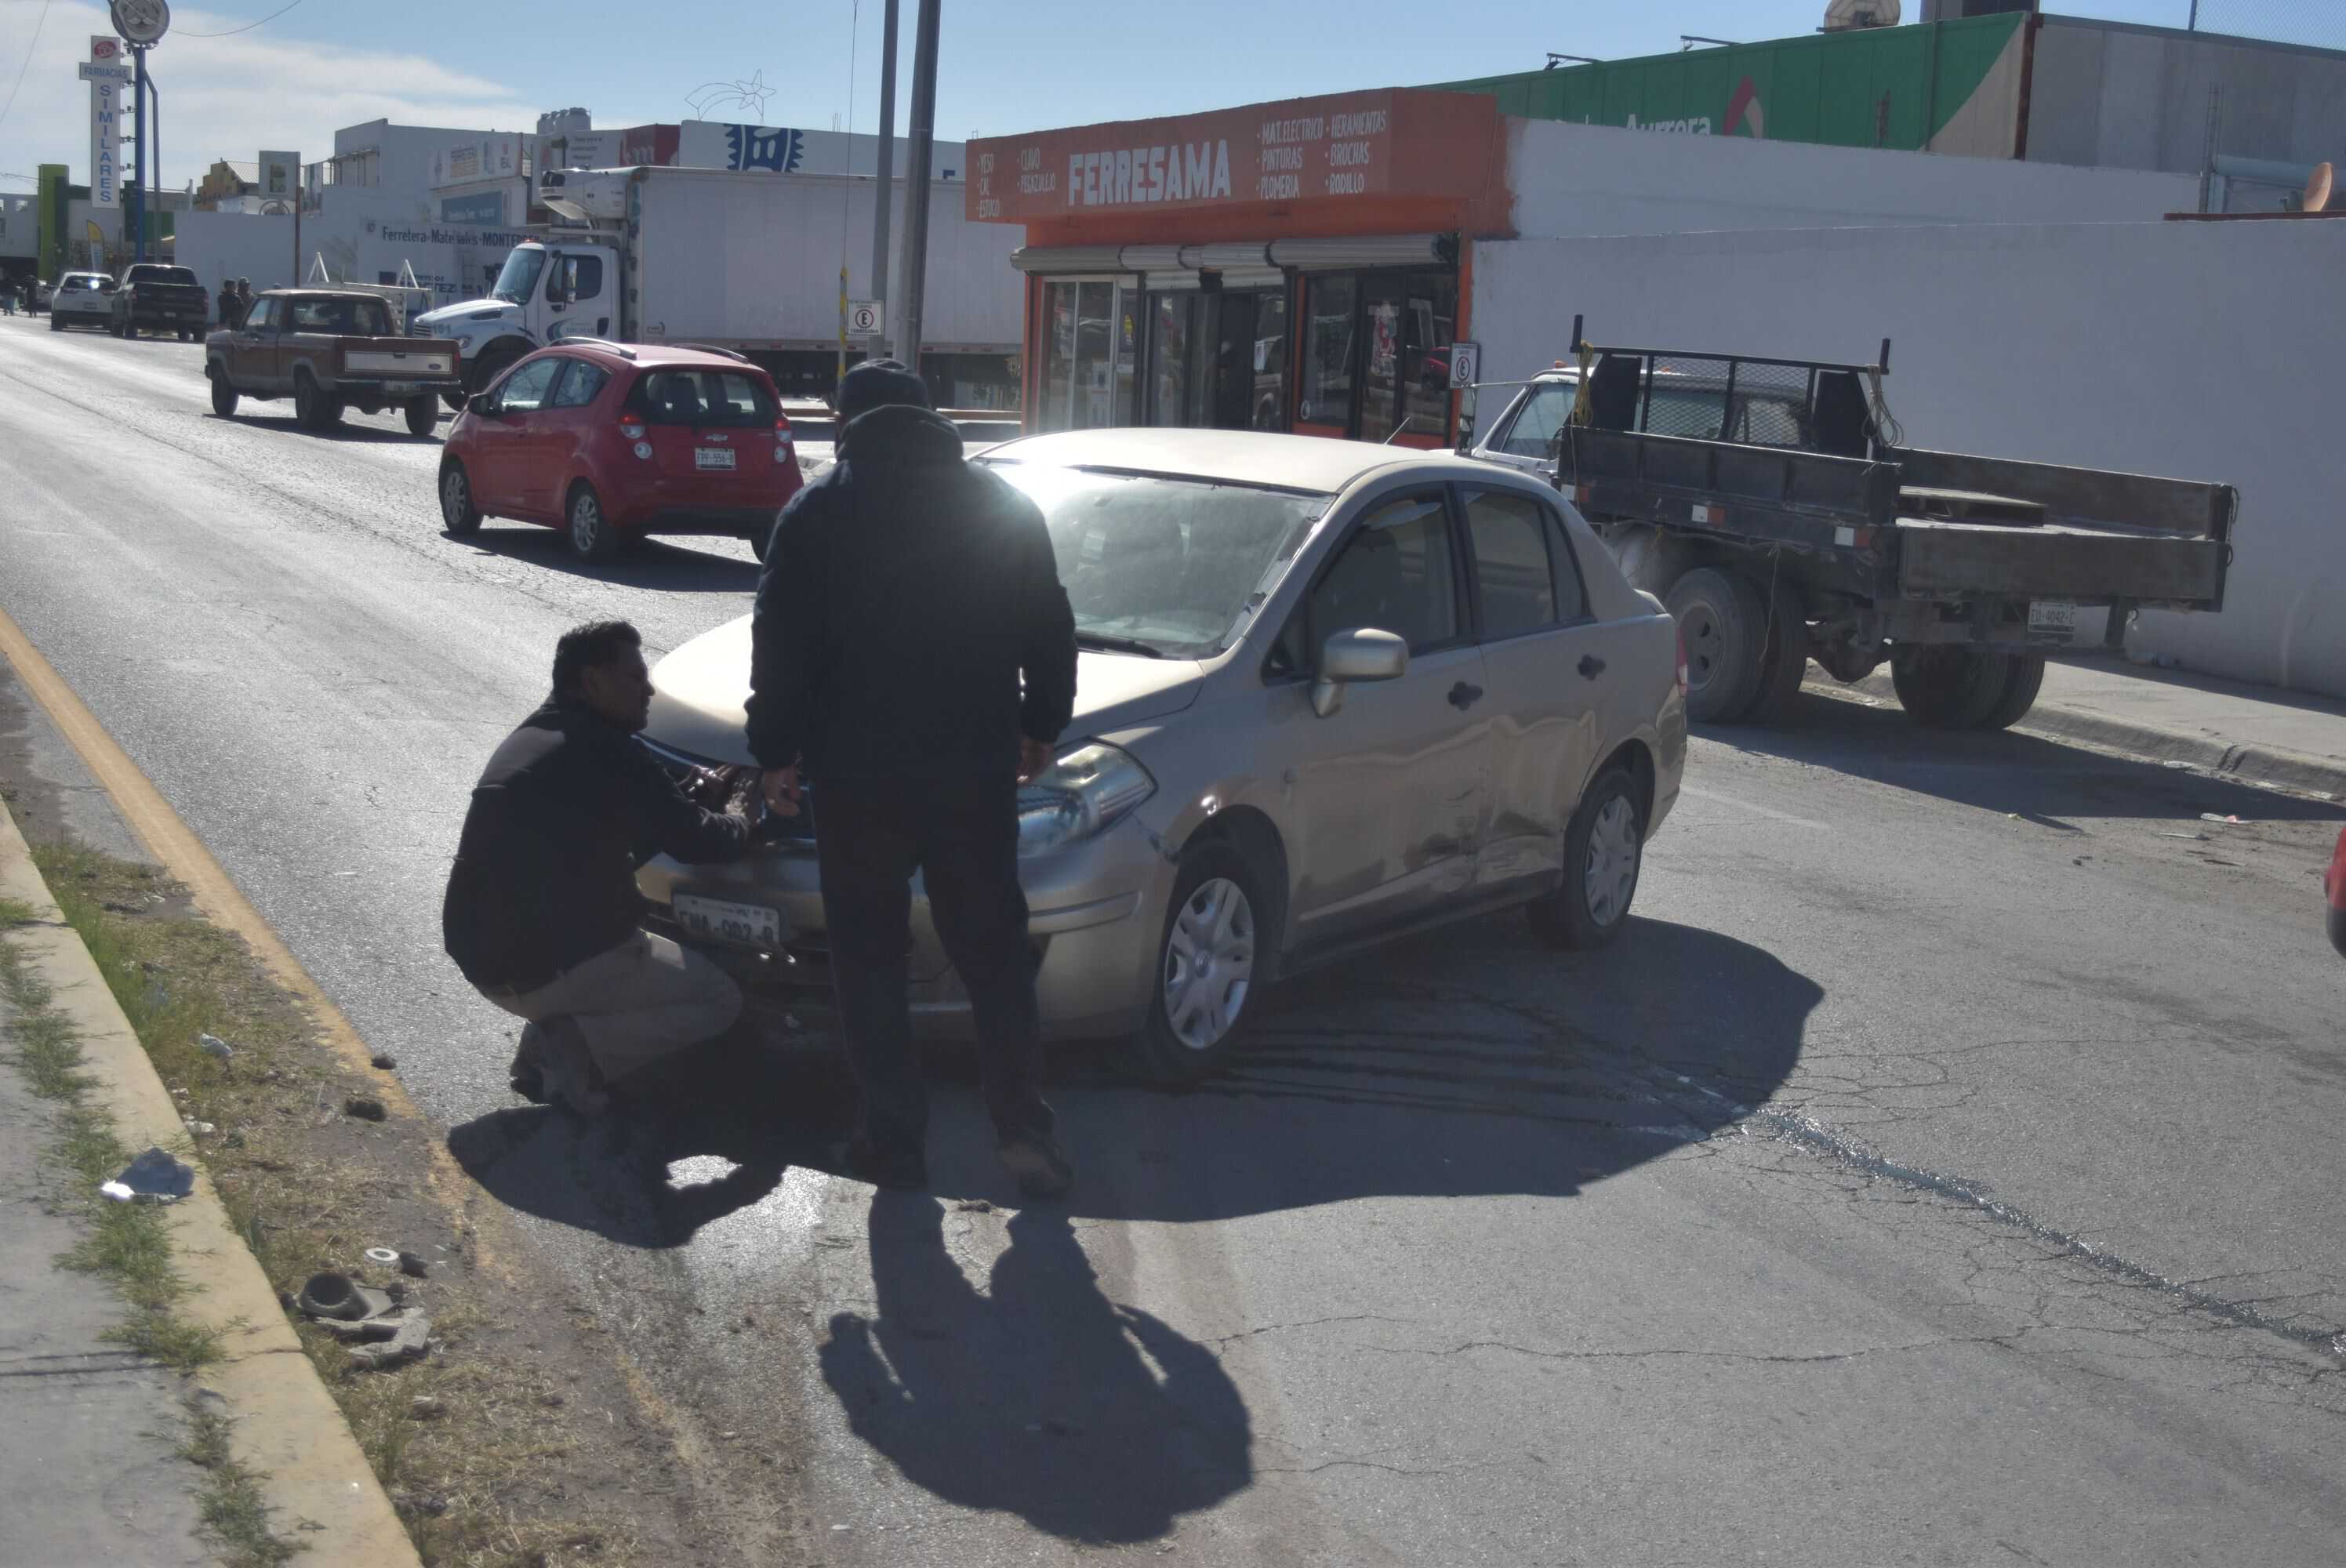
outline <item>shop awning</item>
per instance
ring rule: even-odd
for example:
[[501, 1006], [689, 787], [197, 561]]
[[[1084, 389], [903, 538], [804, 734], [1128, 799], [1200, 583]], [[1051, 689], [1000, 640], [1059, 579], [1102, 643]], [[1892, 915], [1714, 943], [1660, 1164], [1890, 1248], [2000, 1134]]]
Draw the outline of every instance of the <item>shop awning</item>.
[[1148, 274], [1152, 286], [1176, 289], [1198, 287], [1200, 273], [1217, 273], [1224, 289], [1278, 286], [1286, 269], [1318, 270], [1454, 263], [1456, 259], [1456, 238], [1444, 234], [1414, 234], [1216, 243], [1198, 246], [1156, 245], [1024, 247], [1013, 251], [1012, 264], [1022, 272], [1035, 274]]

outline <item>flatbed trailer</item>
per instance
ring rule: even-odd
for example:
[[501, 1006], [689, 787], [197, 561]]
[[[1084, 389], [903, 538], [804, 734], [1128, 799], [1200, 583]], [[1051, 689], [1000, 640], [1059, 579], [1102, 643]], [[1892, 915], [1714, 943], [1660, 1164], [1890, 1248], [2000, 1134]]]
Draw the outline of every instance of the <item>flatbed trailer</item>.
[[1811, 657], [1844, 683], [1889, 663], [1902, 704], [1919, 722], [1946, 728], [2000, 728], [2019, 720], [2037, 697], [2046, 653], [2078, 646], [2082, 611], [2106, 610], [2104, 641], [2116, 647], [2134, 610], [2221, 611], [2239, 496], [2231, 485], [1943, 452], [1907, 445], [1880, 392], [1891, 345], [1872, 365], [1586, 345], [1575, 321], [1575, 360], [1527, 383], [1473, 454], [1547, 473], [1612, 546], [1634, 585], [1658, 596], [1678, 619], [1689, 658], [1689, 717], [1710, 723], [1764, 721], [1790, 706]]

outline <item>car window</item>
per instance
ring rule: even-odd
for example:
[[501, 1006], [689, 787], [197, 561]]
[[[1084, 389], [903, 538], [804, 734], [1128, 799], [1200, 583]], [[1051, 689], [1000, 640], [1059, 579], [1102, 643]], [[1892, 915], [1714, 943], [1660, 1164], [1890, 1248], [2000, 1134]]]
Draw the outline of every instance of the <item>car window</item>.
[[248, 331], [258, 331], [274, 327], [276, 310], [280, 301], [273, 298], [263, 298], [256, 300], [243, 320], [243, 329]]
[[555, 356], [529, 362], [513, 372], [496, 396], [496, 411], [503, 413], [537, 412], [545, 406], [554, 378], [566, 361], [564, 357]]
[[1481, 630], [1486, 639], [1510, 638], [1556, 623], [1557, 593], [1544, 506], [1535, 498], [1506, 492], [1469, 492], [1464, 498], [1464, 515], [1473, 555], [1481, 611]]
[[1298, 670], [1315, 667], [1317, 649], [1337, 632], [1367, 628], [1392, 632], [1405, 638], [1413, 653], [1446, 643], [1457, 635], [1456, 591], [1445, 505], [1440, 494], [1402, 496], [1382, 503], [1361, 521], [1330, 570], [1314, 587], [1308, 603], [1309, 644], [1292, 652]]
[[778, 402], [769, 382], [754, 372], [702, 369], [653, 371], [641, 377], [629, 395], [628, 405], [653, 424], [772, 429], [780, 416]]
[[388, 313], [382, 300], [372, 299], [338, 299], [296, 298], [291, 304], [291, 325], [294, 331], [339, 335], [389, 335]]
[[1553, 382], [1535, 384], [1497, 449], [1513, 455], [1544, 460], [1552, 453], [1555, 436], [1571, 412], [1577, 392], [1576, 384]]
[[603, 264], [600, 257], [571, 255], [564, 257], [548, 277], [546, 299], [556, 302], [594, 298], [600, 293]]
[[66, 279], [60, 287], [60, 291], [69, 293], [83, 292], [87, 291], [90, 286], [87, 280], [77, 277]]
[[609, 372], [598, 365], [586, 360], [568, 360], [566, 372], [546, 406], [556, 408], [575, 408], [589, 406], [611, 379]]

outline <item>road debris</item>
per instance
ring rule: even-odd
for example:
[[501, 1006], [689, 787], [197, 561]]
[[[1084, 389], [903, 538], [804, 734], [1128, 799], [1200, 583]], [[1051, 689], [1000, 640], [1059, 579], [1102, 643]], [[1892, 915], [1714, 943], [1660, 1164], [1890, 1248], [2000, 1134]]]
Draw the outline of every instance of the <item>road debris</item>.
[[397, 1255], [396, 1265], [403, 1275], [419, 1279], [426, 1277], [428, 1267], [427, 1261], [416, 1254], [402, 1251]]
[[192, 1193], [194, 1171], [191, 1167], [156, 1145], [135, 1158], [115, 1179], [100, 1185], [100, 1194], [116, 1202], [171, 1203]]
[[2189, 841], [2208, 841], [2208, 835], [2197, 831], [2179, 832], [2161, 830], [2155, 832], [2154, 836], [2168, 839], [2180, 840]]
[[322, 1270], [307, 1280], [295, 1300], [299, 1310], [317, 1320], [360, 1321], [391, 1312], [394, 1302], [388, 1292], [362, 1285], [342, 1273]]
[[2236, 825], [2245, 825], [2242, 819], [2236, 815], [2227, 815], [2203, 811], [2200, 815], [2200, 820], [2216, 823]]
[[437, 1419], [445, 1414], [445, 1407], [440, 1400], [432, 1396], [418, 1396], [412, 1400], [409, 1413], [413, 1419], [421, 1420]]
[[372, 1247], [365, 1249], [364, 1255], [370, 1262], [382, 1268], [395, 1268], [398, 1264], [400, 1255], [397, 1249], [386, 1247]]
[[233, 1059], [235, 1049], [226, 1042], [209, 1033], [203, 1033], [199, 1035], [198, 1047], [206, 1054], [224, 1061]]
[[379, 1123], [387, 1120], [387, 1110], [382, 1102], [377, 1099], [362, 1096], [352, 1096], [345, 1099], [342, 1109], [346, 1116]]
[[395, 1321], [394, 1331], [389, 1339], [353, 1346], [348, 1354], [356, 1366], [385, 1371], [421, 1358], [429, 1353], [431, 1326], [429, 1319], [417, 1312], [404, 1312]]
[[209, 1135], [216, 1133], [218, 1129], [215, 1124], [187, 1117], [182, 1122], [191, 1135], [198, 1136]]

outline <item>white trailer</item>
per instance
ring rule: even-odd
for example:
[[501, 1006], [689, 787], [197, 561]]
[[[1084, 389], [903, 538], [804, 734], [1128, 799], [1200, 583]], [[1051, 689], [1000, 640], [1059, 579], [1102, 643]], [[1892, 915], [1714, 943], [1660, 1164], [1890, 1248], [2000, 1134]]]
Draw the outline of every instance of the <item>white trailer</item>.
[[[700, 343], [742, 351], [772, 372], [786, 397], [829, 391], [842, 344], [842, 299], [871, 297], [869, 260], [876, 181], [862, 177], [779, 175], [662, 167], [545, 172], [539, 199], [564, 224], [515, 249], [489, 298], [444, 308], [418, 318], [414, 330], [460, 341], [474, 391], [520, 355], [569, 335], [650, 343]], [[960, 406], [997, 406], [998, 388], [1015, 393], [1023, 312], [1021, 278], [1010, 263], [1016, 230], [965, 220], [964, 191], [954, 181], [932, 188], [923, 370], [946, 401]], [[851, 358], [867, 345], [849, 341]]]

